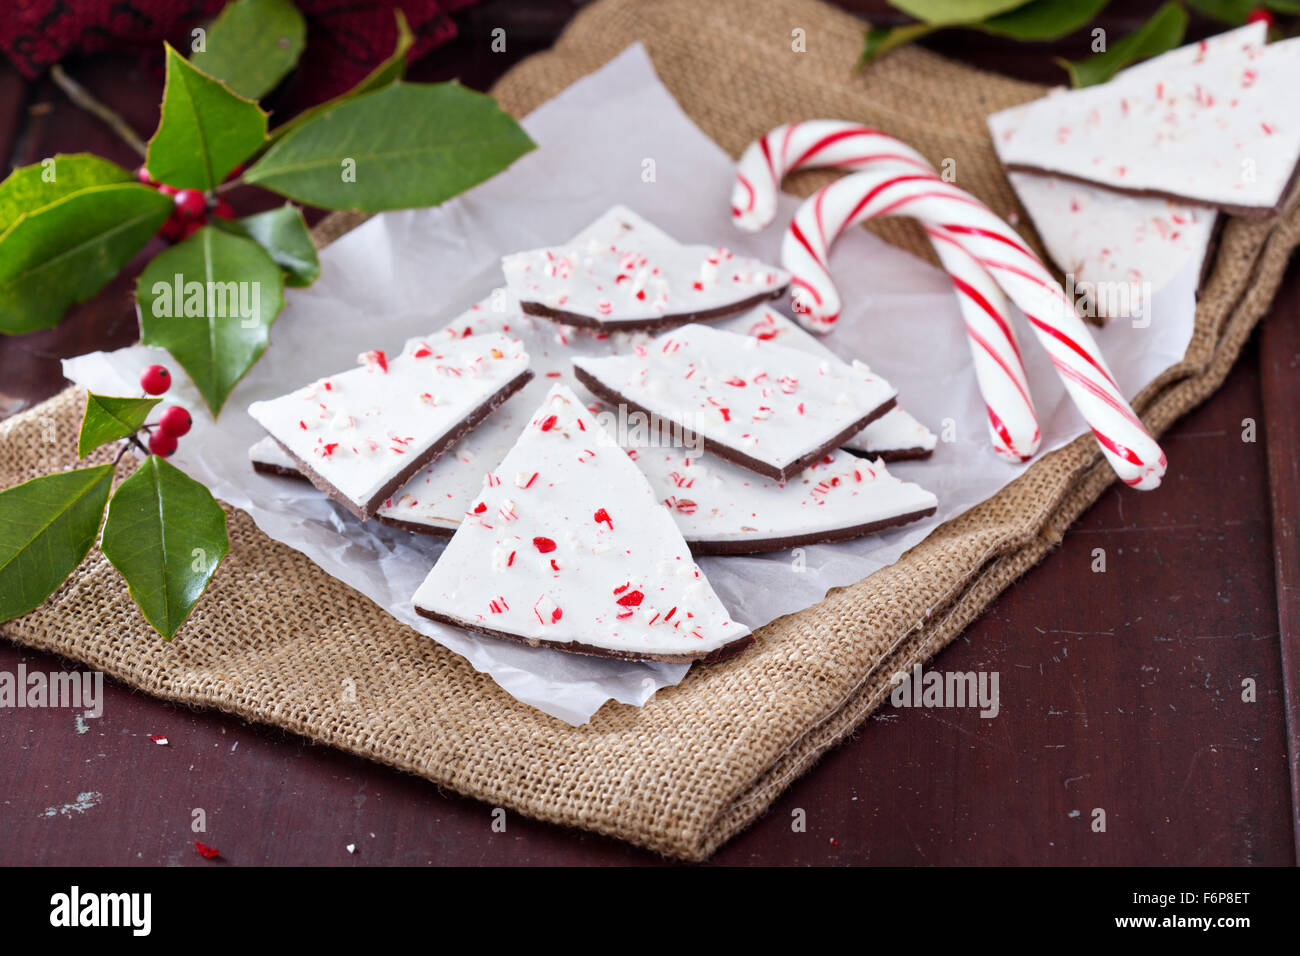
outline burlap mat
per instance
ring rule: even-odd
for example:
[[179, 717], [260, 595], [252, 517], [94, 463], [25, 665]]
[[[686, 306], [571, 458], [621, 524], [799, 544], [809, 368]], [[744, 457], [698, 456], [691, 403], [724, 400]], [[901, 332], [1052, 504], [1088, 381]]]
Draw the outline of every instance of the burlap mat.
[[[462, 793], [548, 821], [593, 829], [681, 858], [702, 859], [761, 814], [788, 783], [852, 730], [887, 696], [889, 675], [926, 659], [948, 643], [1006, 587], [1045, 554], [1113, 479], [1090, 437], [1046, 457], [999, 495], [942, 527], [893, 566], [761, 630], [757, 647], [725, 664], [696, 667], [680, 686], [659, 692], [644, 708], [608, 705], [585, 727], [574, 729], [512, 699], [462, 659], [406, 628], [296, 552], [263, 536], [244, 513], [231, 512], [232, 551], [178, 639], [166, 645], [147, 629], [118, 576], [98, 552], [39, 610], [0, 629], [11, 640], [75, 658], [159, 697], [223, 709], [407, 770]], [[735, 155], [757, 134], [781, 122], [824, 115], [868, 121], [904, 137], [933, 159], [955, 158], [959, 183], [1005, 213], [1015, 204], [988, 142], [982, 117], [998, 108], [1039, 95], [1038, 88], [960, 67], [919, 49], [902, 50], [857, 77], [850, 73], [862, 35], [859, 21], [809, 0], [724, 2], [603, 0], [580, 14], [554, 50], [530, 58], [502, 79], [495, 92], [514, 114], [523, 114], [640, 38], [665, 82], [696, 123]], [[1279, 222], [1228, 222], [1185, 360], [1145, 390], [1135, 404], [1156, 434], [1216, 389], [1275, 293], [1289, 253], [1300, 238], [1300, 219], [1294, 208]], [[80, 397], [72, 389], [0, 426], [0, 487], [72, 464]], [[906, 223], [886, 222], [881, 234], [921, 254], [927, 247]], [[343, 215], [326, 222], [323, 241], [360, 219]], [[793, 189], [806, 193], [826, 177], [812, 174], [795, 179]], [[790, 51], [795, 28], [806, 31], [807, 53]]]

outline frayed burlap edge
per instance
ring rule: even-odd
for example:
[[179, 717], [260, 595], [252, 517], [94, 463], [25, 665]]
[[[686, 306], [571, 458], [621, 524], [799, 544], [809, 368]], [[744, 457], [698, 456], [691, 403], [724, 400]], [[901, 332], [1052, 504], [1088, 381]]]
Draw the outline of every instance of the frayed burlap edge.
[[[77, 659], [158, 697], [219, 709], [278, 726], [422, 776], [462, 793], [548, 821], [589, 828], [686, 859], [702, 859], [757, 817], [786, 786], [856, 727], [887, 695], [890, 674], [927, 659], [954, 638], [1008, 585], [1044, 556], [1114, 478], [1089, 438], [1047, 456], [1001, 493], [941, 527], [895, 565], [759, 631], [759, 645], [730, 663], [695, 668], [680, 686], [660, 692], [643, 708], [608, 705], [585, 727], [571, 728], [515, 701], [458, 657], [398, 624], [367, 599], [324, 574], [302, 555], [265, 537], [242, 512], [230, 511], [232, 551], [177, 640], [164, 645], [144, 625], [117, 575], [97, 551], [41, 609], [0, 629], [15, 641]], [[857, 118], [899, 134], [935, 160], [954, 159], [960, 183], [1001, 212], [1018, 208], [988, 142], [983, 115], [1040, 94], [1039, 88], [966, 69], [920, 50], [903, 50], [856, 77], [850, 71], [861, 35], [858, 21], [809, 0], [645, 3], [604, 0], [582, 12], [553, 50], [520, 63], [494, 90], [508, 110], [520, 116], [639, 39], [646, 44], [664, 81], [698, 124], [734, 155], [770, 125], [816, 115]], [[1134, 404], [1156, 434], [1219, 387], [1251, 329], [1268, 308], [1300, 230], [1295, 209], [1275, 222], [1228, 222], [1186, 357], [1145, 389]], [[0, 486], [70, 466], [81, 399], [72, 389], [0, 426]], [[890, 241], [928, 257], [928, 245], [909, 223], [891, 220], [875, 227]], [[322, 245], [365, 219], [340, 213], [317, 228]], [[789, 188], [805, 195], [828, 178], [814, 172], [796, 177]], [[808, 52], [792, 52], [791, 31], [803, 29]]]

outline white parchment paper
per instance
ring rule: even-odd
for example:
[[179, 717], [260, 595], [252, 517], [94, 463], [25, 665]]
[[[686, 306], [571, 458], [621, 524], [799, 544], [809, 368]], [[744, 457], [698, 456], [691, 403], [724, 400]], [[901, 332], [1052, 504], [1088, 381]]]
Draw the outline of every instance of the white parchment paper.
[[[783, 196], [776, 224], [758, 236], [742, 234], [730, 225], [731, 159], [690, 121], [657, 78], [643, 48], [636, 44], [535, 111], [523, 123], [540, 147], [499, 177], [438, 208], [380, 214], [322, 251], [323, 275], [311, 289], [290, 291], [265, 356], [233, 393], [216, 425], [193, 388], [165, 353], [140, 346], [65, 360], [64, 374], [80, 385], [108, 394], [137, 394], [139, 370], [153, 361], [165, 362], [177, 374], [170, 400], [190, 406], [196, 423], [172, 461], [230, 504], [247, 511], [265, 533], [305, 553], [326, 571], [369, 596], [403, 622], [460, 654], [517, 698], [573, 725], [585, 722], [609, 698], [637, 705], [686, 674], [685, 665], [616, 662], [496, 641], [421, 619], [409, 600], [444, 546], [440, 541], [352, 519], [302, 483], [257, 475], [248, 465], [247, 448], [263, 434], [245, 411], [249, 404], [353, 365], [358, 352], [372, 348], [397, 349], [406, 338], [435, 331], [500, 284], [499, 257], [509, 252], [562, 242], [615, 203], [624, 203], [682, 241], [716, 243], [778, 263], [781, 231], [798, 202]], [[942, 522], [992, 495], [1026, 468], [1002, 462], [989, 449], [983, 410], [951, 285], [940, 271], [862, 230], [852, 230], [838, 242], [831, 261], [846, 308], [827, 345], [846, 358], [860, 357], [898, 387], [903, 405], [944, 438], [930, 461], [895, 464], [890, 471], [935, 491], [941, 505], [933, 519], [856, 541], [805, 548], [800, 569], [789, 554], [702, 558], [700, 566], [735, 618], [753, 628], [816, 603], [833, 587], [852, 583], [893, 562]], [[1155, 295], [1149, 327], [1118, 320], [1097, 335], [1108, 361], [1128, 396], [1183, 356], [1192, 334], [1196, 277], [1190, 269]], [[1044, 436], [1043, 451], [1059, 448], [1086, 429], [1024, 320], [1017, 326]]]

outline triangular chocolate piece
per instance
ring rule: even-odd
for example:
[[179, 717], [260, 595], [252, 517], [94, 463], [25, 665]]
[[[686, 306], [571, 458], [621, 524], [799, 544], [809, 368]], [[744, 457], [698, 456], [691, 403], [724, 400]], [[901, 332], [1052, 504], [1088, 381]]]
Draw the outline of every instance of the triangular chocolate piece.
[[508, 255], [501, 261], [508, 288], [518, 298], [523, 312], [577, 327], [605, 331], [662, 330], [689, 322], [717, 319], [741, 312], [784, 293], [790, 277], [783, 270], [751, 258], [734, 255], [724, 247], [681, 244], [624, 207], [616, 206], [566, 244]]
[[1292, 102], [1294, 90], [1300, 86], [1300, 38], [1263, 45], [1259, 28], [1253, 25], [1215, 39], [1183, 47], [1119, 75], [1109, 83], [1049, 96], [988, 117], [998, 155], [1009, 170], [1045, 173], [1149, 197], [1161, 197], [1218, 208], [1238, 215], [1267, 216], [1278, 211], [1294, 179], [1300, 154], [1300, 129]]
[[436, 564], [412, 599], [416, 610], [425, 617], [507, 639], [599, 656], [670, 661], [718, 660], [739, 651], [754, 641], [747, 628], [732, 619], [695, 563], [675, 523], [633, 461], [596, 422], [569, 388], [556, 384], [512, 448], [487, 478], [482, 490]]

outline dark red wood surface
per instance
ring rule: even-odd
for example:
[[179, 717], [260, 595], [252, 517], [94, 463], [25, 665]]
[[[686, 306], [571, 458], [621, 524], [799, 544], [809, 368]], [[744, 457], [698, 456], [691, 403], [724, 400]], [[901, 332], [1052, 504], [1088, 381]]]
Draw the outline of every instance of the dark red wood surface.
[[[716, 855], [715, 863], [983, 864], [987, 863], [1292, 864], [1296, 861], [1295, 736], [1300, 710], [1285, 685], [1300, 682], [1300, 608], [1297, 604], [1300, 431], [1293, 397], [1300, 372], [1300, 268], [1293, 266], [1271, 315], [1218, 394], [1175, 426], [1164, 440], [1172, 465], [1163, 489], [1147, 494], [1112, 487], [1067, 535], [1060, 549], [1009, 590], [933, 664], [936, 669], [998, 671], [1002, 710], [991, 720], [974, 711], [884, 708], [782, 796], [763, 819]], [[276, 730], [160, 702], [108, 681], [103, 718], [80, 722], [66, 710], [0, 709], [0, 863], [206, 865], [191, 846], [195, 837], [220, 849], [228, 864], [553, 864], [659, 862], [654, 855], [606, 838], [510, 816], [504, 834], [492, 831], [491, 807]], [[63, 388], [57, 358], [134, 340], [129, 275], [51, 332], [0, 341], [0, 417]], [[500, 3], [477, 6], [459, 17], [463, 36], [412, 71], [417, 79], [460, 78], [484, 88], [514, 59], [547, 45], [571, 13], [570, 3]], [[60, 151], [89, 150], [129, 164], [136, 160], [107, 130], [75, 109], [49, 81], [27, 86], [6, 66], [0, 69], [0, 152], [17, 165]], [[69, 71], [147, 135], [160, 93], [160, 77], [130, 60], [106, 55], [69, 64]], [[951, 34], [933, 44], [950, 55], [1033, 79], [1055, 80], [1051, 53], [1080, 54], [1080, 42], [1026, 48], [972, 34]], [[65, 669], [74, 665], [0, 641], [0, 671]], [[1156, 4], [1134, 3], [1106, 22], [1120, 33]], [[488, 53], [488, 33], [504, 25], [511, 39], [509, 55]], [[871, 15], [886, 8], [869, 0], [845, 5]], [[1094, 548], [1106, 549], [1107, 570], [1092, 572]], [[1245, 419], [1258, 423], [1258, 441], [1242, 441]], [[190, 831], [195, 809], [206, 815], [206, 833]], [[797, 809], [807, 814], [807, 832], [790, 827]], [[1105, 812], [1105, 833], [1092, 829], [1097, 809]], [[1254, 702], [1242, 700], [1247, 679], [1257, 688]]]

